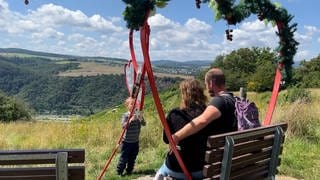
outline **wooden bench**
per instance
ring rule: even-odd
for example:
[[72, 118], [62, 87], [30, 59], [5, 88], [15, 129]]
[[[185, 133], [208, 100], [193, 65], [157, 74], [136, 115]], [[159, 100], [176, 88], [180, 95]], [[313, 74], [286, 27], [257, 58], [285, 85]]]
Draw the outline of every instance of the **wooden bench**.
[[274, 125], [266, 127], [262, 127], [241, 131], [211, 136], [208, 138], [207, 145], [208, 149], [205, 155], [205, 163], [203, 171], [205, 179], [220, 179], [224, 180], [233, 179], [275, 179], [275, 175], [277, 172], [277, 168], [280, 164], [281, 160], [279, 156], [282, 152], [284, 139], [285, 139], [284, 133], [287, 129], [287, 124], [283, 123], [283, 124]]
[[0, 179], [21, 180], [84, 180], [85, 178], [85, 169], [84, 165], [85, 155], [85, 149], [57, 149], [55, 150], [12, 150], [0, 151]]

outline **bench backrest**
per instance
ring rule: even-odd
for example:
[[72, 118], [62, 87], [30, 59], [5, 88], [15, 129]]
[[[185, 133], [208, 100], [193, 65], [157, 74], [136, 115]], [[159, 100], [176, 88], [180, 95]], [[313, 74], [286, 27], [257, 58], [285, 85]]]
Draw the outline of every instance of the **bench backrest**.
[[221, 179], [225, 180], [232, 179], [273, 179], [277, 170], [277, 166], [280, 165], [280, 160], [279, 156], [282, 152], [283, 144], [285, 138], [284, 133], [287, 129], [287, 124], [283, 123], [281, 124], [234, 132], [211, 136], [208, 138], [207, 145], [208, 150], [206, 151], [205, 158], [205, 165], [203, 171], [204, 177], [208, 179]]
[[41, 179], [66, 180], [78, 180], [85, 179], [85, 169], [83, 164], [85, 160], [85, 149], [57, 149], [55, 150], [12, 150], [0, 151], [0, 179]]

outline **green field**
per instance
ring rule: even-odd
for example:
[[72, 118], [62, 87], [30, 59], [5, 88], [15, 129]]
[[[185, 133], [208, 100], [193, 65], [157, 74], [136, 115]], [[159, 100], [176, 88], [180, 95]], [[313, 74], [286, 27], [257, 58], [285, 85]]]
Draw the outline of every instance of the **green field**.
[[[120, 105], [115, 111], [107, 110], [83, 120], [72, 120], [70, 123], [49, 121], [48, 122], [38, 121], [3, 123], [0, 124], [0, 147], [2, 150], [7, 149], [36, 149], [59, 148], [86, 148], [86, 175], [88, 180], [95, 179], [101, 171], [107, 159], [111, 154], [120, 134], [120, 120], [121, 114], [126, 110]], [[312, 101], [307, 103], [299, 101], [288, 103], [284, 102], [286, 92], [281, 92], [278, 99], [278, 103], [271, 123], [288, 122], [289, 126], [287, 134], [281, 163], [280, 174], [300, 179], [320, 179], [320, 118], [319, 114], [320, 100], [320, 89], [311, 89]], [[162, 163], [164, 159], [167, 147], [162, 141], [162, 127], [155, 109], [152, 98], [148, 95], [145, 102], [145, 114], [148, 125], [142, 128], [140, 145], [141, 149], [136, 164], [135, 174], [121, 179], [133, 179], [142, 176], [154, 174], [157, 169]], [[162, 102], [165, 112], [172, 108], [179, 105], [179, 98], [176, 91], [168, 91], [161, 95]], [[261, 112], [261, 120], [264, 117], [270, 95], [270, 93], [257, 94], [249, 92], [248, 97], [256, 102]], [[106, 173], [106, 179], [116, 179], [115, 170], [119, 155], [118, 153], [111, 163]]]
[[[80, 62], [79, 69], [71, 70], [59, 73], [59, 76], [78, 77], [79, 76], [95, 76], [104, 74], [108, 75], [109, 74], [124, 74], [124, 65], [122, 64], [118, 64], [112, 65], [104, 63], [92, 62]], [[184, 79], [186, 78], [190, 78], [191, 76], [184, 75], [180, 74], [160, 73], [155, 73], [154, 72], [155, 76], [162, 77], [179, 77]]]

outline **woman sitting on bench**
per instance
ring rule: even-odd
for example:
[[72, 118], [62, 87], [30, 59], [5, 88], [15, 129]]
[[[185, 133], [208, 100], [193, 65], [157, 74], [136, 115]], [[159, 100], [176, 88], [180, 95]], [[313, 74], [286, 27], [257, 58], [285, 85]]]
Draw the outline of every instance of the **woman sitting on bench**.
[[[206, 103], [207, 99], [204, 93], [204, 89], [201, 85], [199, 81], [191, 79], [187, 79], [180, 83], [181, 99], [181, 103], [180, 108], [176, 108], [170, 111], [166, 119], [171, 132], [172, 133], [176, 132], [189, 122], [195, 117], [201, 114], [206, 107]], [[207, 136], [201, 131], [183, 140], [178, 144], [181, 156], [185, 164], [193, 179], [202, 179], [202, 172], [204, 161], [204, 156], [206, 145]], [[156, 180], [160, 180], [164, 177], [169, 176], [175, 179], [185, 179], [185, 176], [173, 152], [168, 152], [166, 159], [164, 163], [158, 171], [154, 179]], [[164, 132], [163, 137], [164, 142], [168, 144], [168, 140]]]

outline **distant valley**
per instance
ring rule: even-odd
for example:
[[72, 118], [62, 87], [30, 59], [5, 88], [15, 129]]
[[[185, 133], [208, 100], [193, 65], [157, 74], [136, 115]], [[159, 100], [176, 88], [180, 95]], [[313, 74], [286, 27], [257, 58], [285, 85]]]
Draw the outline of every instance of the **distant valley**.
[[[0, 49], [0, 90], [9, 96], [13, 96], [23, 100], [33, 109], [36, 114], [49, 115], [87, 115], [95, 113], [109, 107], [120, 105], [128, 94], [125, 84], [124, 71], [124, 64], [129, 62], [125, 59], [106, 57], [84, 57], [32, 51], [21, 49], [10, 48], [4, 49]], [[211, 64], [209, 62], [201, 61], [196, 66], [190, 62], [162, 61], [152, 62], [157, 85], [159, 91], [166, 90], [179, 82], [184, 78], [192, 77]], [[147, 82], [147, 93], [149, 88]]]
[[[23, 49], [13, 48], [0, 48], [0, 56], [9, 57], [37, 57], [49, 59], [53, 60], [60, 64], [65, 63], [79, 63], [78, 68], [58, 73], [61, 76], [68, 76], [72, 77], [83, 76], [93, 76], [105, 74], [122, 74], [124, 65], [128, 62], [128, 60], [119, 58], [105, 57], [90, 57], [82, 56], [66, 55], [50, 53], [34, 51], [27, 50]], [[202, 69], [208, 68], [212, 61], [188, 61], [184, 62], [169, 60], [157, 60], [152, 62], [153, 70], [156, 76], [163, 77], [167, 76], [170, 77], [174, 77], [187, 78], [191, 76], [197, 75]]]

